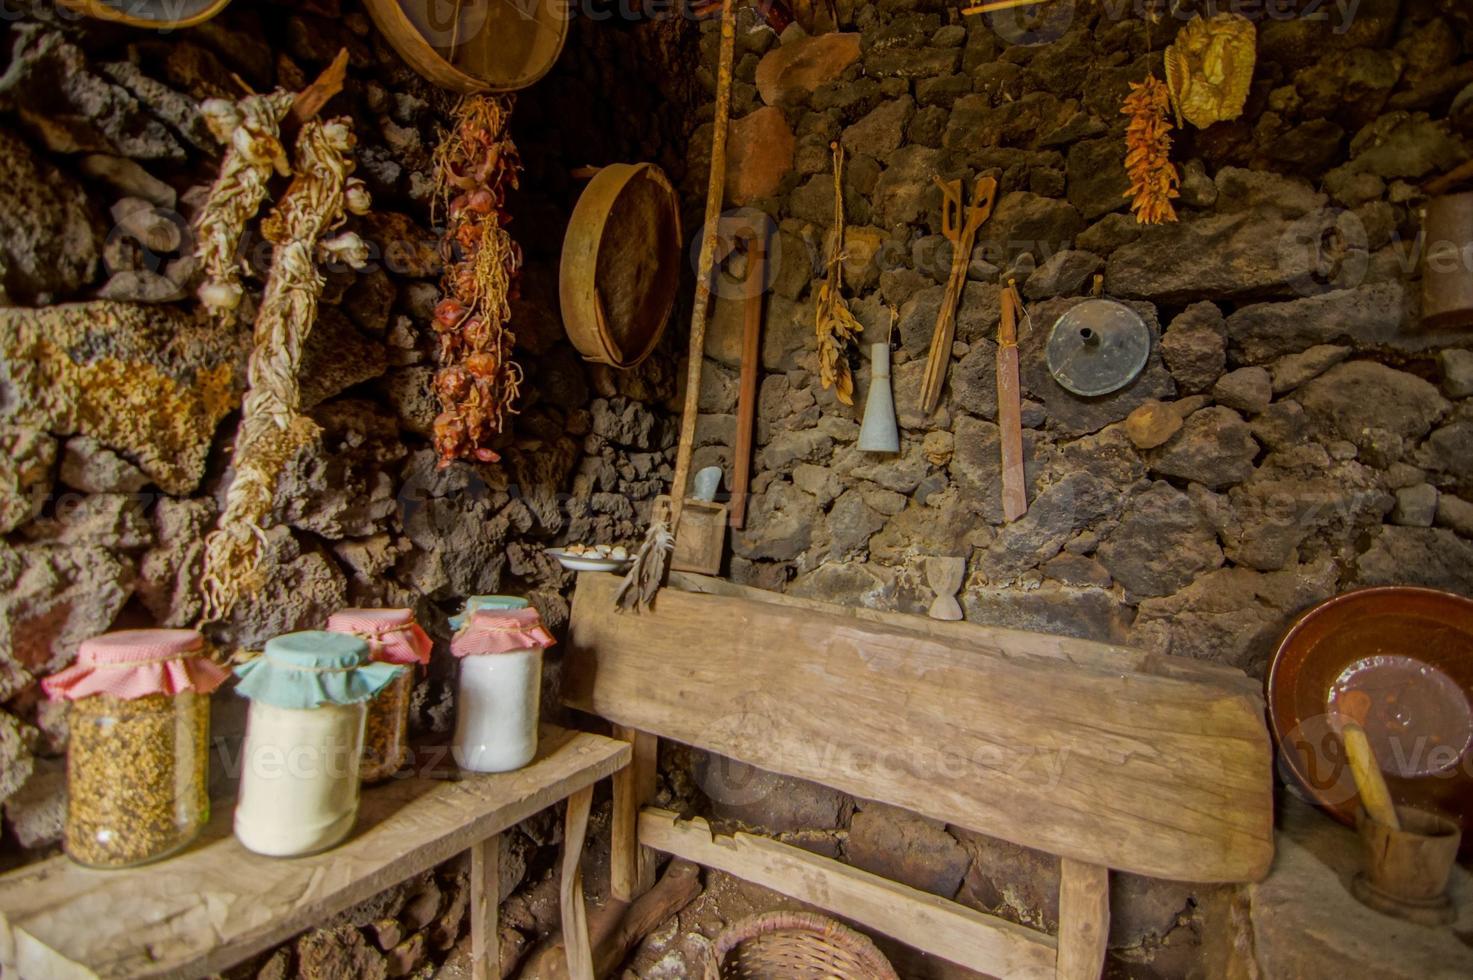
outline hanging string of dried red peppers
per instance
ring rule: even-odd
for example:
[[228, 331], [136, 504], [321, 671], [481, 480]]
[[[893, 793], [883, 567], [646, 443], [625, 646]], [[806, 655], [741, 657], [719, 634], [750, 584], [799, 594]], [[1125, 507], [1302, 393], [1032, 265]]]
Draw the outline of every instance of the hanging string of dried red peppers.
[[1177, 217], [1172, 200], [1178, 197], [1179, 173], [1170, 159], [1172, 125], [1168, 114], [1170, 102], [1166, 83], [1149, 74], [1143, 83], [1130, 83], [1131, 92], [1125, 100], [1121, 112], [1131, 117], [1126, 130], [1127, 155], [1124, 163], [1132, 185], [1124, 196], [1131, 199], [1131, 208], [1140, 224], [1155, 224], [1175, 222]]
[[523, 372], [511, 357], [515, 337], [509, 328], [510, 308], [522, 260], [521, 251], [506, 229], [505, 197], [508, 191], [517, 187], [520, 161], [509, 132], [511, 98], [478, 95], [465, 98], [457, 108], [454, 126], [435, 152], [437, 203], [449, 219], [441, 248], [446, 270], [441, 284], [446, 297], [435, 307], [435, 327], [439, 341], [440, 368], [434, 382], [441, 410], [434, 424], [434, 442], [442, 468], [458, 458], [492, 463], [500, 458], [489, 445], [502, 430], [517, 398]]

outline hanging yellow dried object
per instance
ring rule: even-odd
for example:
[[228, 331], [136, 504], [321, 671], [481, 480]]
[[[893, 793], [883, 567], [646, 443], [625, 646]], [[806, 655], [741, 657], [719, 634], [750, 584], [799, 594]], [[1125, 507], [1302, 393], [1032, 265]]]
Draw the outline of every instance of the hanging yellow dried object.
[[1208, 18], [1196, 17], [1183, 27], [1165, 53], [1166, 80], [1179, 128], [1186, 120], [1201, 129], [1218, 122], [1235, 119], [1241, 115], [1250, 88], [1256, 60], [1256, 27], [1246, 16], [1224, 12]]
[[839, 400], [845, 405], [853, 405], [853, 380], [848, 361], [849, 349], [863, 328], [848, 308], [842, 293], [845, 223], [842, 187], [843, 149], [838, 143], [832, 143], [835, 195], [835, 225], [827, 268], [827, 277], [819, 289], [816, 317], [820, 381], [824, 388], [833, 387]]
[[1172, 125], [1168, 116], [1169, 100], [1165, 84], [1152, 74], [1143, 83], [1131, 83], [1131, 92], [1125, 100], [1122, 112], [1131, 117], [1127, 127], [1125, 166], [1132, 185], [1124, 196], [1131, 199], [1131, 208], [1140, 224], [1175, 223], [1177, 216], [1171, 201], [1179, 196], [1180, 173], [1170, 159]]

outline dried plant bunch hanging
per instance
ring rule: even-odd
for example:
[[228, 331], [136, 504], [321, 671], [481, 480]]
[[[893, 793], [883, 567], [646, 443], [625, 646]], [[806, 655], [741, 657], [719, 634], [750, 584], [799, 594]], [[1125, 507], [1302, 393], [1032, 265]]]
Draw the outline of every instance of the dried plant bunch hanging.
[[500, 459], [490, 444], [504, 429], [508, 415], [513, 414], [523, 374], [511, 357], [515, 339], [508, 326], [522, 255], [506, 228], [505, 195], [517, 186], [520, 161], [509, 132], [512, 98], [476, 94], [463, 99], [456, 110], [454, 125], [435, 152], [436, 207], [445, 209], [448, 222], [441, 250], [447, 267], [441, 285], [445, 295], [434, 311], [440, 366], [434, 382], [441, 410], [434, 423], [434, 440], [441, 467], [459, 458], [491, 463]]
[[824, 388], [833, 387], [840, 402], [852, 406], [854, 385], [849, 363], [849, 354], [863, 328], [849, 309], [842, 293], [843, 277], [845, 218], [842, 185], [844, 150], [838, 143], [832, 143], [835, 198], [835, 222], [825, 281], [820, 285], [816, 313], [816, 331], [818, 347], [820, 381]]
[[1187, 121], [1200, 128], [1238, 118], [1242, 113], [1251, 85], [1256, 59], [1256, 29], [1252, 21], [1242, 15], [1224, 12], [1205, 18], [1196, 16], [1183, 27], [1165, 53], [1166, 81], [1179, 128]]
[[318, 435], [317, 425], [301, 414], [299, 376], [305, 340], [316, 319], [318, 302], [324, 282], [315, 264], [319, 258], [360, 267], [367, 261], [366, 244], [353, 232], [331, 235], [345, 221], [347, 213], [366, 214], [370, 201], [362, 181], [350, 177], [355, 140], [349, 119], [344, 118], [323, 122], [315, 120], [305, 123], [296, 142], [296, 177], [278, 204], [261, 225], [262, 234], [273, 246], [272, 265], [255, 323], [246, 394], [232, 457], [233, 478], [218, 526], [207, 539], [202, 583], [205, 623], [224, 620], [242, 596], [264, 584], [261, 556], [279, 475], [287, 460]]
[[274, 175], [288, 176], [292, 171], [280, 138], [280, 127], [296, 96], [281, 89], [267, 95], [250, 95], [236, 101], [212, 98], [202, 103], [199, 110], [215, 138], [227, 148], [222, 167], [196, 220], [197, 256], [203, 265], [204, 281], [197, 293], [206, 310], [221, 324], [232, 324], [243, 295], [237, 251], [248, 222], [253, 219], [267, 195], [269, 182]]
[[1174, 223], [1178, 218], [1171, 201], [1179, 196], [1180, 174], [1170, 159], [1172, 125], [1169, 116], [1169, 97], [1164, 83], [1153, 75], [1148, 75], [1144, 82], [1131, 84], [1131, 91], [1124, 102], [1122, 113], [1131, 117], [1126, 130], [1126, 152], [1125, 165], [1131, 184], [1124, 196], [1131, 199], [1131, 208], [1140, 224]]

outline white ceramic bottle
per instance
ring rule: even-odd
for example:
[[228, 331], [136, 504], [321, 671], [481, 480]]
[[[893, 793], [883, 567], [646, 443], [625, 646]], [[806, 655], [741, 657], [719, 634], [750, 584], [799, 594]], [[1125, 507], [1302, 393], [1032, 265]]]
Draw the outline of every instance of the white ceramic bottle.
[[518, 769], [530, 763], [536, 754], [543, 650], [553, 642], [535, 609], [478, 610], [452, 641], [452, 651], [461, 661], [453, 752], [460, 768], [481, 772], [503, 772]]
[[247, 849], [266, 856], [287, 857], [314, 853], [332, 847], [348, 835], [356, 821], [359, 799], [359, 775], [367, 702], [406, 669], [400, 666], [368, 661], [369, 646], [359, 637], [341, 633], [308, 632], [289, 634], [268, 641], [262, 656], [238, 667], [238, 692], [251, 699], [241, 760], [240, 786], [234, 821], [234, 834]]

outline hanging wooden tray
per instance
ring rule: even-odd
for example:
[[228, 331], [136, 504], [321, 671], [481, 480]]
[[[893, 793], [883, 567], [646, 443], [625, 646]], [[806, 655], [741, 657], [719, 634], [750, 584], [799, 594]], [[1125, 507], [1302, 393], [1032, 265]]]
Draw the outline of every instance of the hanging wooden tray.
[[678, 202], [673, 188], [660, 167], [648, 163], [607, 165], [596, 174], [577, 202], [565, 238], [560, 267], [560, 297], [563, 320], [572, 343], [588, 360], [631, 369], [650, 355], [666, 327], [679, 284], [682, 241]]
[[1339, 821], [1353, 825], [1358, 795], [1343, 751], [1334, 714], [1341, 698], [1352, 689], [1369, 695], [1372, 703], [1364, 725], [1395, 802], [1443, 813], [1465, 824], [1464, 858], [1473, 854], [1467, 843], [1473, 820], [1473, 600], [1438, 590], [1409, 587], [1376, 587], [1345, 593], [1316, 606], [1298, 620], [1282, 639], [1268, 672], [1268, 708], [1282, 767], [1311, 798]]
[[127, 0], [62, 0], [63, 6], [79, 11], [91, 17], [135, 27], [165, 30], [184, 28], [199, 24], [215, 16], [229, 4], [229, 0]]
[[511, 92], [526, 88], [541, 79], [555, 65], [567, 38], [571, 5], [554, 0], [367, 0], [369, 15], [393, 47], [417, 72], [440, 86], [462, 93]]

